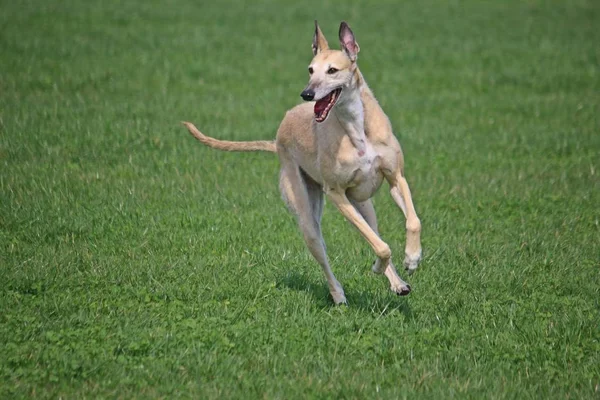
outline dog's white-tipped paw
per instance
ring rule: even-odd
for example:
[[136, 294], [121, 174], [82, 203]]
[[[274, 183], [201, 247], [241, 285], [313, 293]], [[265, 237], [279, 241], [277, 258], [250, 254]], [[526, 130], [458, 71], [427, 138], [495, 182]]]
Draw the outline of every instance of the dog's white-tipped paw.
[[391, 290], [399, 296], [404, 296], [408, 295], [411, 291], [411, 286], [406, 283], [402, 282], [404, 284], [394, 285], [391, 286]]
[[410, 255], [411, 254], [406, 254], [405, 258], [403, 263], [404, 265], [405, 270], [407, 270], [409, 275], [411, 275], [418, 267], [419, 263], [421, 260], [421, 251], [418, 252], [418, 253]]
[[331, 295], [335, 305], [347, 305], [347, 301], [344, 292], [331, 292]]

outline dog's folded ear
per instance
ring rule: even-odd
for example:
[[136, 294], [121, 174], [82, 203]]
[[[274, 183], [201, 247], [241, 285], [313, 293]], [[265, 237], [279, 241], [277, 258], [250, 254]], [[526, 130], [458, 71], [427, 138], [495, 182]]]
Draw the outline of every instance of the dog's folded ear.
[[317, 20], [315, 20], [315, 31], [314, 33], [312, 47], [313, 55], [316, 55], [322, 51], [330, 49], [329, 48], [328, 43], [319, 26], [317, 22]]
[[351, 29], [345, 21], [342, 21], [340, 26], [339, 33], [340, 44], [341, 44], [343, 50], [352, 62], [356, 61], [357, 55], [360, 50], [360, 48]]

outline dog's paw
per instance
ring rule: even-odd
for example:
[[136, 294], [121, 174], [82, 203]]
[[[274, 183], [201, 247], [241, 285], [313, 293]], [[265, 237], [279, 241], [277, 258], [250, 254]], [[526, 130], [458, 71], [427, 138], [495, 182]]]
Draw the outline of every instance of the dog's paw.
[[409, 275], [413, 273], [418, 267], [422, 254], [420, 249], [418, 253], [412, 254], [406, 254], [405, 257], [404, 262], [403, 262], [405, 270], [407, 270]]
[[391, 286], [391, 290], [399, 296], [404, 296], [408, 295], [411, 291], [411, 288], [409, 284], [403, 283], [404, 284], [393, 286]]
[[343, 291], [341, 292], [331, 292], [331, 295], [335, 305], [337, 306], [340, 305], [347, 305], [347, 301], [344, 293]]

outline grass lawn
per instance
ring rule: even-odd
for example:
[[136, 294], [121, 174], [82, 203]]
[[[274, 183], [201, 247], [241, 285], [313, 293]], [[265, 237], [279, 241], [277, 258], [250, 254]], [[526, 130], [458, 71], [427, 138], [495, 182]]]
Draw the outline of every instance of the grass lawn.
[[[600, 3], [593, 0], [555, 1], [364, 1], [355, 3], [326, 1], [166, 1], [0, 0], [0, 398], [398, 398], [599, 399], [600, 391]], [[329, 203], [322, 223], [332, 267], [346, 291], [349, 307], [333, 307], [321, 268], [313, 261], [278, 193], [278, 160], [270, 153], [222, 153], [201, 146], [178, 122], [189, 119], [208, 135], [231, 140], [272, 139], [285, 111], [301, 101], [299, 95], [306, 83], [314, 18], [334, 45], [340, 20], [348, 20], [361, 46], [359, 66], [394, 126], [405, 153], [406, 172], [423, 226], [424, 261], [409, 281], [414, 291], [404, 299], [391, 294], [386, 280], [369, 272], [375, 257], [368, 245]], [[384, 187], [375, 198], [382, 237], [390, 244], [397, 264], [403, 259], [404, 219]]]

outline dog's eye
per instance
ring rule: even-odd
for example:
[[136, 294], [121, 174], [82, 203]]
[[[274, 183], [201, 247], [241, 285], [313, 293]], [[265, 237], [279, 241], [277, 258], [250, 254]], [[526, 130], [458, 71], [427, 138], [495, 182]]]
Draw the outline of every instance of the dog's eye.
[[339, 71], [337, 70], [339, 69], [337, 69], [333, 67], [332, 67], [327, 70], [327, 74], [333, 74]]
[[308, 70], [309, 74], [312, 75], [314, 71], [312, 67], [309, 67]]

